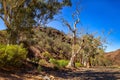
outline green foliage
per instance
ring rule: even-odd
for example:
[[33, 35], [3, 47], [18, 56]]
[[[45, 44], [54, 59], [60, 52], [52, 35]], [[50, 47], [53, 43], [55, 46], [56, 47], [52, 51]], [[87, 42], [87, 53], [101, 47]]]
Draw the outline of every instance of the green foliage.
[[[53, 64], [54, 65], [56, 65], [54, 66], [58, 68], [62, 68], [66, 67], [69, 61], [70, 60], [60, 60], [54, 59], [50, 59], [49, 62]], [[76, 62], [75, 65], [77, 67], [82, 67], [83, 65], [78, 62]]]
[[32, 41], [35, 43], [31, 45], [35, 45], [39, 46], [39, 48], [41, 51], [42, 55], [46, 58], [48, 58], [48, 59], [53, 57], [56, 58], [54, 57], [59, 58], [57, 57], [67, 59], [69, 58], [68, 54], [69, 54], [71, 50], [70, 43], [67, 42], [70, 41], [70, 38], [66, 38], [66, 35], [63, 33], [55, 29], [48, 27], [46, 28], [40, 27], [33, 29], [34, 33], [32, 36], [32, 38], [27, 40], [30, 45], [31, 41]]
[[[37, 48], [35, 49], [40, 50], [40, 54], [39, 55], [43, 57], [48, 61], [50, 58], [63, 59], [69, 59], [70, 54], [71, 50], [70, 44], [71, 45], [69, 42], [71, 41], [71, 39], [67, 37], [66, 36], [63, 32], [60, 32], [60, 31], [50, 27], [36, 27], [38, 28], [34, 27], [36, 28], [32, 28], [32, 30], [30, 34], [28, 35], [32, 36], [28, 38], [24, 37], [24, 35], [22, 35], [23, 42], [25, 46], [25, 47], [29, 48], [31, 45], [37, 47]], [[3, 38], [2, 35], [4, 36], [8, 34], [7, 33], [5, 30], [5, 34], [1, 33], [4, 31], [1, 31], [0, 34], [3, 34], [1, 35], [0, 36], [1, 37], [0, 40], [4, 41], [5, 40], [7, 39], [5, 38]], [[32, 58], [33, 63], [34, 62], [38, 62], [40, 60], [37, 58]], [[7, 44], [6, 42], [8, 41], [5, 41], [5, 44]], [[29, 33], [25, 32], [27, 34]], [[27, 39], [24, 39], [25, 38]]]
[[59, 68], [63, 68], [63, 67], [67, 66], [67, 65], [69, 61], [67, 60], [62, 60], [50, 59], [49, 62], [55, 65], [55, 67]]
[[64, 67], [67, 66], [68, 62], [68, 60], [58, 60], [58, 63], [60, 67]]
[[22, 47], [22, 45], [0, 45], [0, 62], [1, 66], [18, 66], [22, 65], [24, 59], [25, 61], [27, 53], [27, 52], [25, 48]]
[[32, 58], [31, 61], [35, 63], [38, 63], [40, 59], [41, 58], [34, 57], [36, 58]]
[[80, 67], [84, 66], [79, 62], [76, 62], [75, 65], [77, 68]]
[[48, 52], [46, 51], [42, 53], [43, 57], [47, 59], [48, 61], [51, 57], [52, 58], [54, 57]]
[[48, 62], [44, 59], [40, 59], [39, 62], [40, 65], [46, 65], [47, 63]]
[[52, 59], [52, 58], [48, 61], [51, 63], [55, 65], [56, 66], [58, 66], [58, 63], [56, 59]]
[[90, 66], [101, 65], [102, 61], [103, 63], [102, 59], [104, 59], [103, 54], [104, 56], [104, 51], [102, 41], [101, 43], [101, 38], [100, 37], [96, 37], [92, 34], [85, 34], [87, 35], [83, 35], [80, 40], [80, 42], [83, 42], [83, 44], [79, 46], [82, 46], [82, 48], [80, 52], [80, 54], [78, 54], [78, 58], [82, 58], [80, 59], [82, 63], [82, 64], [86, 63], [85, 67], [88, 63], [89, 65]]
[[7, 34], [8, 36], [7, 31], [3, 30], [1, 31], [0, 32], [0, 44], [6, 44], [7, 42]]
[[21, 0], [23, 1], [19, 0], [0, 0], [0, 20], [1, 18], [4, 22], [8, 30], [9, 36], [10, 41], [9, 42], [13, 43], [11, 44], [16, 44], [22, 34], [21, 34], [24, 30], [24, 28], [27, 28], [29, 31], [30, 27], [32, 27], [37, 25], [44, 25], [49, 21], [54, 18], [54, 14], [55, 15], [65, 6], [69, 6], [71, 5], [71, 1], [69, 0], [60, 0], [62, 1], [56, 0]]
[[40, 71], [41, 73], [42, 69], [40, 65], [38, 65], [37, 70], [39, 73]]

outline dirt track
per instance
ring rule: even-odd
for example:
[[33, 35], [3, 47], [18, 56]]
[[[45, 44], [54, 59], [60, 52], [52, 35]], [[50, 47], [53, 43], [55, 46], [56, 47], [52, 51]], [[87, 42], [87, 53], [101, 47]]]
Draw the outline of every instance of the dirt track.
[[61, 79], [59, 80], [120, 80], [120, 69], [116, 69], [104, 68], [97, 68], [93, 69], [95, 68], [86, 69], [82, 68], [84, 69], [80, 69], [73, 72], [63, 72], [62, 74], [62, 72], [55, 75], [59, 78]]
[[82, 68], [78, 69], [73, 70], [75, 71], [67, 70], [59, 70], [55, 71], [53, 70], [49, 70], [45, 72], [41, 72], [40, 74], [28, 73], [27, 74], [21, 73], [12, 73], [6, 72], [8, 73], [1, 71], [0, 72], [0, 80], [43, 80], [43, 79], [47, 74], [50, 78], [51, 77], [53, 78], [50, 80], [120, 80], [120, 69], [104, 68], [90, 68], [88, 69]]

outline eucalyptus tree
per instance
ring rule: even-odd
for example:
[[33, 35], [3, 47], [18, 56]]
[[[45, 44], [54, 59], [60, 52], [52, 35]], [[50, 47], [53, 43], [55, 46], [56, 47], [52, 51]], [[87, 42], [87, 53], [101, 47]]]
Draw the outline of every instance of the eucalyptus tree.
[[31, 27], [39, 25], [41, 25], [45, 24], [49, 21], [54, 18], [54, 14], [55, 16], [58, 12], [59, 14], [60, 9], [61, 9], [65, 6], [69, 6], [71, 5], [71, 1], [69, 0], [60, 0], [62, 1], [58, 0], [0, 0], [0, 17], [4, 22], [6, 26], [7, 30], [9, 34], [9, 37], [11, 42], [7, 42], [10, 43], [16, 44], [17, 40], [19, 44], [19, 38], [21, 33], [25, 30], [29, 30], [30, 28]]
[[[72, 24], [73, 22], [72, 26], [71, 23], [70, 23], [66, 20], [62, 18], [63, 19], [61, 19], [64, 25], [68, 27], [68, 28], [71, 32], [72, 34], [72, 38], [71, 36], [72, 40], [72, 47], [71, 45], [72, 49], [72, 52], [70, 60], [67, 66], [68, 67], [75, 67], [75, 65], [76, 57], [79, 52], [82, 48], [82, 46], [79, 46], [79, 47], [76, 51], [75, 47], [77, 43], [77, 39], [78, 27], [81, 27], [77, 25], [80, 24], [80, 9], [79, 4], [76, 5], [76, 9], [72, 14], [72, 22], [73, 20]], [[83, 41], [82, 41], [81, 45], [85, 42]]]
[[83, 39], [84, 41], [84, 45], [83, 43], [84, 47], [81, 49], [80, 54], [81, 55], [83, 56], [81, 58], [83, 59], [80, 59], [80, 61], [84, 66], [89, 67], [93, 65], [95, 61], [96, 57], [98, 57], [98, 55], [100, 55], [104, 52], [100, 52], [103, 51], [103, 47], [102, 49], [103, 44], [102, 43], [100, 37], [95, 37], [95, 35], [91, 34], [87, 34], [83, 35], [80, 39], [81, 40], [80, 43]]

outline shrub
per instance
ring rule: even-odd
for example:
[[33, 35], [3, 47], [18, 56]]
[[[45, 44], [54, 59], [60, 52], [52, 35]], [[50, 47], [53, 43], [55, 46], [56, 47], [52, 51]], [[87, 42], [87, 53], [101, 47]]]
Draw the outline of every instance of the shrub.
[[63, 68], [63, 67], [67, 66], [67, 65], [69, 61], [67, 60], [62, 60], [50, 59], [49, 62], [55, 65], [55, 67], [59, 68]]
[[[63, 68], [68, 65], [69, 61], [70, 60], [62, 60], [50, 59], [49, 62], [53, 64], [55, 67], [56, 68]], [[75, 65], [78, 69], [78, 67], [83, 67], [83, 65], [81, 63], [77, 62], [76, 61]]]
[[25, 48], [24, 49], [22, 45], [0, 45], [0, 62], [1, 66], [17, 66], [15, 67], [22, 65], [24, 59], [25, 61], [27, 53], [27, 52]]
[[39, 73], [40, 71], [41, 73], [42, 69], [40, 65], [38, 65], [37, 70]]
[[42, 53], [43, 57], [48, 60], [51, 58], [53, 58], [53, 56], [48, 52], [46, 51]]
[[56, 59], [52, 59], [52, 58], [48, 61], [51, 63], [55, 65], [56, 66], [58, 66], [58, 63]]
[[84, 66], [78, 62], [76, 62], [75, 65], [77, 68], [80, 67]]
[[58, 63], [60, 67], [64, 67], [67, 66], [67, 65], [69, 61], [67, 60], [58, 60]]
[[39, 64], [42, 65], [46, 65], [47, 63], [45, 59], [41, 59], [40, 61], [39, 59]]

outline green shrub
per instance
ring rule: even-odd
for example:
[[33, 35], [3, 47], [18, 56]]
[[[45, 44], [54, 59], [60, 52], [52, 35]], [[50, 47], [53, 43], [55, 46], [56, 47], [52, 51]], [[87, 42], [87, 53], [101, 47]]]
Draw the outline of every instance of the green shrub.
[[[63, 68], [68, 65], [69, 61], [70, 60], [62, 60], [50, 59], [49, 62], [53, 64], [55, 67], [56, 69], [56, 67], [59, 68]], [[83, 65], [78, 62], [76, 62], [75, 65], [77, 67], [82, 67]]]
[[43, 57], [48, 60], [51, 58], [53, 58], [53, 56], [48, 52], [46, 51], [42, 53]]
[[67, 65], [69, 61], [67, 60], [62, 60], [50, 59], [49, 62], [55, 65], [55, 67], [59, 68], [63, 68], [63, 67], [67, 66]]
[[40, 65], [46, 65], [47, 63], [45, 59], [40, 59], [39, 62]]
[[1, 66], [19, 66], [24, 62], [22, 61], [26, 59], [27, 52], [25, 48], [24, 49], [22, 45], [0, 45], [0, 62]]
[[55, 65], [56, 66], [58, 66], [58, 63], [56, 59], [52, 59], [52, 58], [48, 61], [51, 63]]
[[84, 66], [78, 62], [76, 62], [75, 65], [77, 68], [80, 67]]
[[60, 67], [64, 67], [67, 66], [67, 65], [69, 61], [67, 60], [58, 60], [58, 63]]
[[39, 73], [40, 71], [41, 73], [42, 69], [40, 65], [38, 65], [37, 70]]

